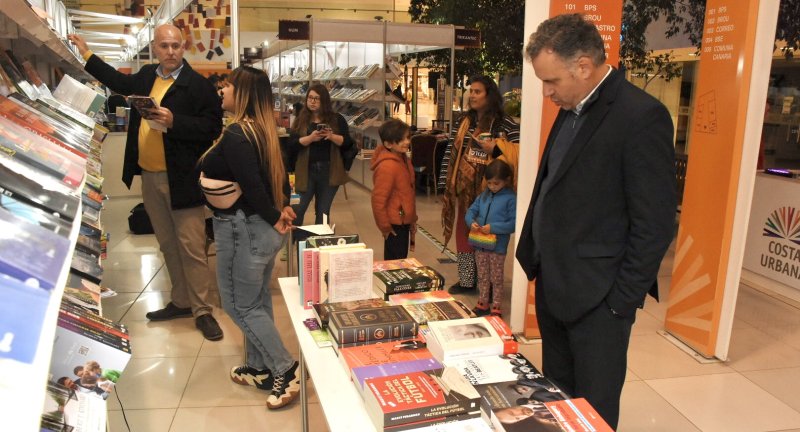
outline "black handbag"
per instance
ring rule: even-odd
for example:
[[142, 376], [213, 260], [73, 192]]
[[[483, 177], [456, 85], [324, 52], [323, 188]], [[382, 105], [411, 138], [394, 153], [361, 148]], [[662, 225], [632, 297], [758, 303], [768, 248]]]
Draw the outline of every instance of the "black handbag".
[[345, 171], [349, 171], [353, 164], [354, 159], [359, 154], [359, 149], [357, 145], [353, 144], [349, 149], [340, 149], [340, 153], [342, 157]]
[[128, 218], [129, 230], [134, 234], [155, 234], [150, 220], [147, 214], [143, 203], [139, 203], [132, 209]]

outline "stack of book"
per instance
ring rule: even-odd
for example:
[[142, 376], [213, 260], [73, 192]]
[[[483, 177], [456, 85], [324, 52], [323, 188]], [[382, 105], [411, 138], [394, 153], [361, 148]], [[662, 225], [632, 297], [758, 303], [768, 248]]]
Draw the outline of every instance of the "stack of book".
[[360, 300], [372, 297], [372, 271], [373, 251], [358, 241], [358, 235], [331, 235], [310, 237], [298, 243], [298, 262], [301, 303], [306, 309], [311, 308], [313, 304], [320, 303]]

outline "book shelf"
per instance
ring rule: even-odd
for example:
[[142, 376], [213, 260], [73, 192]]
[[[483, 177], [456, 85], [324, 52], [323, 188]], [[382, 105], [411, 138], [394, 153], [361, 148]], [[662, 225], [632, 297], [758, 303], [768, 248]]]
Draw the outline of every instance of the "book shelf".
[[[61, 304], [70, 274], [76, 247], [83, 243], [79, 240], [84, 215], [99, 215], [99, 210], [82, 202], [82, 191], [89, 186], [97, 187], [98, 178], [88, 175], [89, 170], [95, 174], [97, 156], [91, 148], [93, 120], [53, 100], [25, 103], [21, 97], [14, 101], [3, 99], [13, 107], [18, 101], [27, 113], [32, 136], [24, 142], [34, 148], [49, 148], [47, 154], [69, 153], [69, 158], [58, 156], [49, 157], [35, 151], [27, 154], [28, 160], [9, 155], [13, 162], [4, 162], [4, 173], [14, 172], [19, 177], [4, 177], [3, 191], [18, 201], [19, 213], [4, 207], [3, 211], [20, 218], [29, 206], [44, 209], [48, 217], [53, 217], [69, 228], [68, 235], [57, 234], [59, 252], [63, 242], [68, 246], [65, 258], [45, 261], [56, 276], [52, 289], [34, 288], [29, 290], [47, 294], [39, 304], [42, 310], [32, 311], [25, 322], [16, 318], [3, 322], [4, 331], [0, 331], [0, 337], [12, 337], [0, 362], [0, 413], [6, 430], [24, 432], [39, 431], [46, 398]], [[74, 31], [63, 3], [55, 0], [36, 1], [37, 8], [24, 0], [1, 0], [0, 5], [0, 51], [8, 52], [20, 62], [27, 61], [23, 79], [41, 78], [42, 85], [34, 86], [46, 98], [63, 72], [77, 78], [88, 77], [83, 68], [83, 61], [66, 40], [66, 35]], [[39, 163], [38, 169], [47, 166], [66, 170], [64, 160], [73, 159], [82, 163], [75, 166], [82, 176], [65, 196], [71, 210], [55, 212], [46, 202], [48, 197], [61, 196], [61, 192], [37, 192], [27, 196], [25, 192], [34, 190], [21, 186], [23, 177], [48, 189], [45, 172], [30, 169], [30, 160]], [[26, 338], [14, 340], [15, 321], [41, 325], [40, 331], [28, 333]], [[24, 293], [6, 280], [2, 286], [3, 302], [12, 302]], [[14, 115], [7, 105], [4, 109], [4, 131], [12, 131], [12, 126], [28, 128], [17, 120], [10, 120]], [[32, 357], [15, 358], [18, 347], [32, 345]], [[19, 227], [20, 231], [32, 230], [26, 222]], [[105, 423], [105, 416], [97, 416], [96, 422]], [[7, 135], [5, 145], [16, 142]], [[23, 94], [22, 85], [17, 85], [16, 93]], [[4, 72], [5, 79], [20, 83]], [[1, 87], [14, 92], [14, 85]], [[47, 244], [48, 237], [41, 237], [41, 244]], [[102, 141], [101, 134], [95, 136], [98, 143]], [[58, 141], [69, 144], [62, 149]], [[25, 220], [34, 224], [33, 216]], [[56, 249], [55, 242], [47, 246]], [[48, 146], [37, 144], [39, 139]], [[39, 127], [52, 128], [46, 132]], [[11, 325], [7, 334], [5, 325]], [[14, 262], [6, 268], [13, 269]], [[48, 256], [43, 249], [41, 256]]]
[[372, 153], [379, 143], [378, 128], [384, 121], [393, 103], [405, 103], [391, 93], [391, 81], [405, 78], [393, 59], [404, 53], [419, 52], [441, 49], [450, 49], [452, 59], [455, 48], [455, 27], [451, 25], [408, 24], [378, 21], [308, 20], [310, 39], [301, 41], [279, 40], [268, 47], [265, 59], [258, 64], [270, 75], [277, 108], [286, 113], [291, 103], [302, 102], [308, 87], [314, 83], [325, 83], [330, 90], [334, 109], [347, 119], [350, 132], [360, 150], [350, 171], [350, 178], [372, 190], [372, 176], [369, 166]]

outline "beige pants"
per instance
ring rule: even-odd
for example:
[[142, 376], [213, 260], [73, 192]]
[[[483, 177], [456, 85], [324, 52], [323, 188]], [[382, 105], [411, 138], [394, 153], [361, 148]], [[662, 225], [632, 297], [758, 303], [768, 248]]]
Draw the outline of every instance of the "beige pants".
[[194, 318], [211, 313], [212, 309], [207, 299], [213, 276], [210, 270], [205, 250], [205, 212], [202, 206], [176, 210], [172, 210], [167, 172], [142, 172], [142, 193], [144, 205], [153, 227], [161, 251], [165, 260], [167, 269], [172, 285], [171, 298], [176, 307], [191, 307]]

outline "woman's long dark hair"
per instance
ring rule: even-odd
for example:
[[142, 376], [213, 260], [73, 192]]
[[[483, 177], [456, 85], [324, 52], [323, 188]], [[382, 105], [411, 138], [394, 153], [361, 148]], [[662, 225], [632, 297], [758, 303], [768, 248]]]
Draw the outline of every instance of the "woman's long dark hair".
[[307, 98], [312, 91], [318, 94], [320, 98], [320, 108], [319, 112], [320, 122], [328, 124], [336, 134], [339, 132], [338, 127], [338, 122], [337, 113], [333, 111], [330, 94], [326, 86], [322, 84], [315, 84], [310, 87], [306, 93], [303, 107], [300, 111], [291, 127], [292, 132], [304, 137], [308, 132], [308, 128], [312, 121], [312, 113], [307, 106]]
[[490, 77], [482, 75], [477, 75], [470, 78], [470, 85], [478, 83], [482, 84], [486, 90], [487, 108], [486, 112], [480, 120], [482, 124], [478, 124], [478, 113], [471, 106], [467, 114], [470, 118], [472, 125], [484, 131], [489, 131], [493, 123], [495, 128], [501, 125], [504, 116], [503, 103], [503, 98], [495, 82]]

